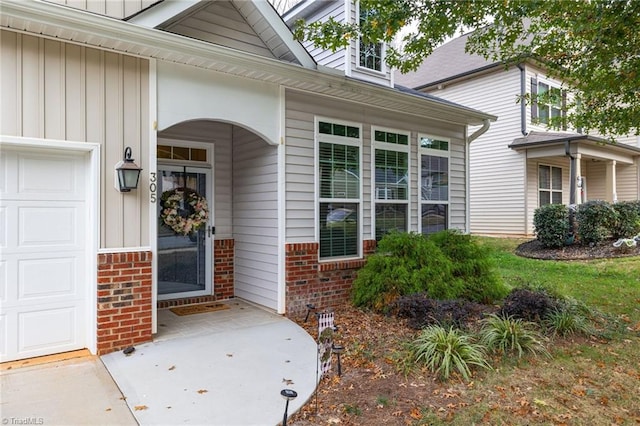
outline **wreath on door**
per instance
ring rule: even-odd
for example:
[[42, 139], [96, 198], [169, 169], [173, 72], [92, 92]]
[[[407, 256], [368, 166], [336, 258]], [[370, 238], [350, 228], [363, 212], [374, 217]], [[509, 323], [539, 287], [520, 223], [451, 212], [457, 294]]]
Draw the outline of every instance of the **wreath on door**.
[[208, 205], [206, 199], [194, 190], [187, 188], [176, 188], [162, 193], [161, 200], [161, 211], [160, 216], [164, 224], [174, 231], [177, 234], [186, 236], [194, 233], [205, 226], [209, 217]]

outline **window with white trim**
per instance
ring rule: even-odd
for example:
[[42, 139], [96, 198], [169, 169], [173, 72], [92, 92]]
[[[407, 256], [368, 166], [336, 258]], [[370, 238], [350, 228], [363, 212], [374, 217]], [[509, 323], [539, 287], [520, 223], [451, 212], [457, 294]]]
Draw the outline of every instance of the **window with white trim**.
[[320, 119], [317, 125], [318, 152], [317, 153], [319, 184], [318, 192], [319, 218], [318, 228], [319, 232], [320, 259], [352, 257], [360, 256], [361, 199], [361, 126], [330, 120]]
[[410, 146], [408, 133], [373, 127], [372, 129], [374, 156], [374, 174], [373, 181], [374, 185], [375, 229], [375, 237], [378, 241], [386, 234], [392, 231], [406, 232], [408, 228], [409, 194], [409, 156]]
[[562, 204], [562, 168], [551, 166], [539, 165], [538, 171], [539, 193], [539, 206], [550, 204]]
[[446, 139], [424, 135], [419, 135], [420, 175], [420, 191], [421, 233], [430, 234], [448, 229], [449, 225], [449, 165], [450, 141]]
[[[361, 36], [358, 41], [358, 66], [379, 72], [383, 72], [384, 56], [384, 46], [382, 42], [378, 42], [374, 43], [365, 41]], [[359, 19], [361, 24], [366, 21], [371, 14], [371, 11], [359, 9]]]
[[531, 83], [531, 91], [534, 96], [531, 109], [532, 121], [535, 124], [543, 124], [547, 125], [552, 121], [564, 116], [564, 112], [566, 101], [564, 92], [559, 85], [545, 81], [532, 78]]

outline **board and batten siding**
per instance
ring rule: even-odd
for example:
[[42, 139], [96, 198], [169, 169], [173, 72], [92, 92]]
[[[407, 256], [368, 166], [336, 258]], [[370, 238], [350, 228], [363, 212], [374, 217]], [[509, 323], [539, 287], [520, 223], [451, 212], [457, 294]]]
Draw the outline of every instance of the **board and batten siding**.
[[56, 3], [70, 7], [119, 19], [123, 19], [141, 11], [157, 2], [157, 0], [47, 0], [53, 3]]
[[254, 133], [234, 125], [233, 133], [233, 235], [235, 242], [235, 295], [273, 309], [277, 309], [278, 281], [278, 202], [277, 185], [278, 167], [277, 146], [270, 145]]
[[465, 199], [466, 195], [464, 157], [465, 151], [464, 126], [449, 124], [424, 118], [379, 109], [360, 104], [350, 103], [326, 97], [320, 97], [291, 90], [286, 90], [286, 127], [285, 131], [286, 155], [286, 243], [297, 243], [315, 241], [315, 211], [316, 207], [315, 166], [316, 157], [314, 124], [316, 117], [346, 121], [362, 125], [362, 131], [363, 231], [363, 239], [373, 239], [372, 218], [372, 183], [371, 127], [376, 126], [410, 132], [411, 147], [410, 160], [410, 215], [409, 230], [418, 231], [419, 205], [418, 181], [419, 165], [417, 142], [418, 133], [451, 139], [450, 166], [450, 228], [466, 230], [465, 215]]
[[[506, 71], [502, 67], [497, 71], [439, 89], [428, 91], [433, 95], [498, 116], [498, 120], [492, 123], [488, 131], [470, 144], [470, 198], [471, 232], [483, 234], [509, 234], [522, 235], [525, 231], [525, 181], [524, 170], [525, 164], [523, 155], [507, 147], [517, 138], [522, 136], [520, 129], [520, 106], [515, 102], [520, 89], [520, 71], [514, 67]], [[469, 134], [476, 129], [471, 128]]]
[[1, 99], [2, 107], [0, 122], [1, 133], [9, 136], [96, 143], [101, 144], [100, 185], [100, 248], [140, 247], [149, 245], [149, 216], [147, 211], [149, 203], [149, 184], [148, 173], [142, 172], [138, 190], [121, 195], [114, 187], [114, 167], [123, 157], [125, 147], [130, 146], [137, 164], [148, 172], [149, 132], [149, 61], [142, 59], [2, 30], [0, 34]]

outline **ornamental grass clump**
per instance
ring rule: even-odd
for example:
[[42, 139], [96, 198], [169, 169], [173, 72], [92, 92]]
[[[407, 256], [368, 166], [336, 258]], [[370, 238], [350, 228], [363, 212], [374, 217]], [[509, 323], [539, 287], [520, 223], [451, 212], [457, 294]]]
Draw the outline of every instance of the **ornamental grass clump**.
[[587, 320], [581, 315], [575, 312], [568, 310], [555, 310], [548, 314], [544, 320], [544, 324], [551, 332], [554, 336], [559, 335], [564, 337], [576, 334], [587, 334], [589, 329]]
[[471, 365], [487, 369], [491, 368], [486, 359], [486, 355], [483, 347], [473, 342], [471, 337], [463, 333], [458, 329], [451, 327], [447, 329], [439, 325], [432, 325], [423, 329], [419, 336], [411, 345], [416, 362], [423, 362], [429, 370], [435, 373], [443, 380], [447, 380], [455, 370], [465, 379], [469, 380], [471, 376]]
[[489, 350], [505, 356], [516, 353], [519, 359], [527, 352], [535, 355], [540, 354], [549, 355], [543, 343], [543, 338], [541, 334], [535, 330], [535, 324], [518, 318], [514, 318], [510, 316], [500, 316], [493, 314], [483, 320], [480, 342]]
[[556, 308], [546, 314], [543, 320], [543, 324], [554, 336], [559, 335], [564, 337], [576, 334], [590, 334], [592, 329], [590, 321], [588, 317], [592, 314], [587, 306], [571, 298], [567, 298], [559, 300]]

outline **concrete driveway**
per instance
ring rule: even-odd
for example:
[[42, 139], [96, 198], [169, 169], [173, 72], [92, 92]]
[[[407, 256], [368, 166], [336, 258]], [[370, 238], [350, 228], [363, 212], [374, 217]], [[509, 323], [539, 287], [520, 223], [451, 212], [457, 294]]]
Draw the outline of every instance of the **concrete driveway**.
[[93, 356], [82, 356], [76, 358], [24, 367], [4, 367], [0, 373], [0, 416], [2, 425], [138, 425], [118, 388], [99, 357]]

